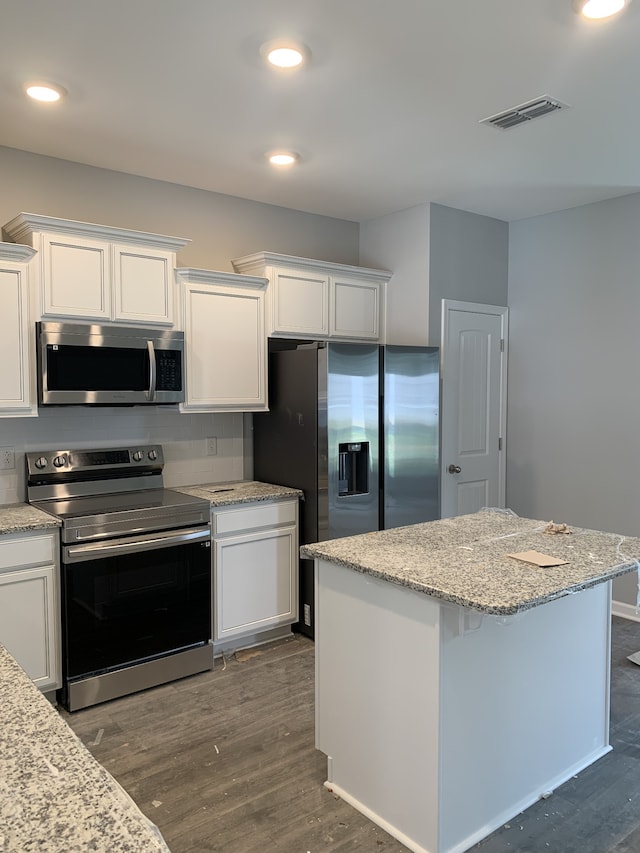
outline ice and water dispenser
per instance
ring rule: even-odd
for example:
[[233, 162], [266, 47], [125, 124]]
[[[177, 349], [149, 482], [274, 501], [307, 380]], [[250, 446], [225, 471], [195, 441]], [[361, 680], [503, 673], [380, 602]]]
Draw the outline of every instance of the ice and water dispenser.
[[348, 442], [339, 444], [338, 463], [338, 494], [340, 497], [369, 493], [369, 442]]

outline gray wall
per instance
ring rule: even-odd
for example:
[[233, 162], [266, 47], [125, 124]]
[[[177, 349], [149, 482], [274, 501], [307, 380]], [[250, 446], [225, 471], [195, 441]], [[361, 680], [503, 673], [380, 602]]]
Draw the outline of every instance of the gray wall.
[[178, 254], [179, 265], [227, 271], [232, 270], [231, 259], [256, 251], [265, 250], [350, 264], [358, 264], [359, 224], [352, 222], [329, 218], [163, 182], [91, 167], [7, 148], [0, 147], [0, 227], [22, 211], [188, 238], [193, 241]]
[[394, 274], [388, 286], [386, 326], [386, 340], [388, 344], [424, 346], [428, 345], [429, 307], [429, 236], [430, 204], [425, 204], [361, 223], [360, 232], [360, 264], [366, 267], [387, 269]]
[[388, 294], [387, 339], [389, 343], [439, 346], [441, 335], [441, 302], [443, 298], [494, 305], [506, 305], [508, 288], [508, 225], [503, 221], [435, 204], [427, 204], [361, 223], [360, 262], [363, 266], [385, 267], [393, 271]]
[[[640, 535], [640, 500], [638, 494], [640, 459], [640, 351], [638, 345], [638, 319], [640, 315], [640, 193], [518, 222], [510, 225], [509, 293], [510, 321], [507, 465], [507, 505], [522, 515], [636, 536]], [[614, 582], [614, 598], [631, 606], [636, 603], [637, 579], [634, 573]]]
[[508, 282], [508, 249], [509, 231], [507, 222], [437, 204], [431, 204], [430, 225], [429, 286], [429, 345], [439, 346], [441, 335], [441, 299], [448, 299], [502, 306], [507, 305]]

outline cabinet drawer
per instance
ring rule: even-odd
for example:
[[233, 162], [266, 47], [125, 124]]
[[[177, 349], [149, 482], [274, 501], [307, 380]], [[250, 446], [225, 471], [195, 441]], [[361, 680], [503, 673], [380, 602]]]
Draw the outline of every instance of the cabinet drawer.
[[236, 505], [229, 509], [213, 510], [213, 536], [264, 527], [272, 527], [296, 522], [297, 501], [278, 501], [258, 504]]
[[0, 571], [27, 566], [43, 565], [56, 563], [57, 538], [52, 535], [30, 536], [20, 534], [10, 534], [0, 537]]

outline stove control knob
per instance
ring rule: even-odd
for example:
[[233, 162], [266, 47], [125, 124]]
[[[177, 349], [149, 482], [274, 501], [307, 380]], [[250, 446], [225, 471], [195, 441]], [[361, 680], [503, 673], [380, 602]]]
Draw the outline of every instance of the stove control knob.
[[158, 458], [158, 454], [157, 450], [153, 449], [148, 452], [148, 458], [153, 461], [154, 461]]
[[53, 462], [54, 466], [59, 468], [64, 466], [65, 465], [67, 461], [67, 457], [63, 454], [64, 455], [59, 455], [54, 458]]
[[46, 467], [47, 465], [47, 461], [46, 457], [42, 456], [35, 460], [35, 467], [38, 469], [42, 469]]
[[143, 452], [139, 450], [136, 450], [132, 455], [133, 460], [137, 462], [141, 461], [143, 457]]

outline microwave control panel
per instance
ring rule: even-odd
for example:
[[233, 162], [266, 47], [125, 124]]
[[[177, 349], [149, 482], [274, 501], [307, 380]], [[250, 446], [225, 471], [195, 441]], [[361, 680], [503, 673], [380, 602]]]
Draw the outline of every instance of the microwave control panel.
[[156, 367], [157, 371], [156, 382], [156, 390], [161, 391], [182, 391], [182, 363], [181, 352], [177, 350], [156, 350]]

